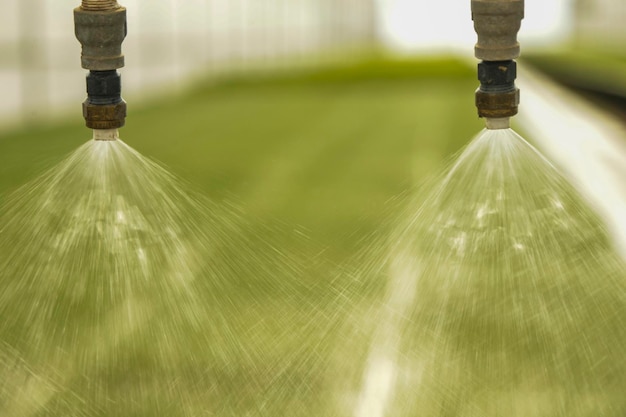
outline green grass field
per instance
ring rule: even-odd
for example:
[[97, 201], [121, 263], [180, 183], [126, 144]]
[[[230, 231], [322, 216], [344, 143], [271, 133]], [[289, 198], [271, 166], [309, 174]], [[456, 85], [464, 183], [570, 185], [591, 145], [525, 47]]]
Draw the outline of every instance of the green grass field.
[[[624, 416], [622, 344], [625, 339], [623, 269], [595, 217], [574, 198], [541, 157], [506, 135], [478, 151], [453, 175], [457, 183], [419, 216], [414, 206], [402, 211], [412, 191], [443, 167], [483, 127], [474, 110], [475, 70], [452, 58], [419, 61], [371, 62], [294, 74], [200, 82], [187, 92], [147, 102], [132, 102], [122, 139], [142, 154], [159, 161], [213, 202], [194, 210], [185, 195], [171, 191], [168, 173], [153, 171], [142, 158], [114, 157], [90, 151], [68, 170], [77, 181], [57, 174], [54, 193], [38, 187], [17, 205], [0, 214], [0, 303], [0, 417], [291, 417], [470, 416]], [[4, 134], [0, 139], [0, 196], [5, 196], [45, 169], [56, 165], [91, 137], [78, 112], [70, 119]], [[402, 224], [402, 235], [389, 258], [381, 241]], [[190, 229], [207, 227], [207, 239], [184, 239], [195, 235], [177, 223], [188, 219]], [[170, 266], [201, 273], [190, 281]], [[137, 175], [108, 172], [118, 166], [137, 169]], [[137, 274], [108, 274], [121, 264]], [[474, 242], [485, 251], [465, 251], [465, 241]], [[485, 201], [511, 207], [488, 211]], [[74, 187], [85, 194], [84, 199], [66, 191]]]
[[[140, 152], [163, 163], [176, 173], [213, 198], [231, 197], [252, 213], [306, 229], [311, 238], [343, 255], [352, 246], [353, 232], [368, 233], [376, 229], [387, 201], [441, 167], [444, 160], [463, 146], [482, 126], [473, 106], [473, 93], [477, 83], [472, 69], [460, 62], [446, 59], [395, 63], [366, 63], [349, 67], [263, 80], [234, 80], [213, 86], [196, 86], [189, 93], [149, 103], [129, 103], [127, 126], [120, 131], [122, 139]], [[90, 138], [91, 132], [83, 127], [79, 111], [72, 120], [3, 135], [0, 139], [0, 191], [13, 189]]]
[[576, 89], [604, 94], [609, 96], [626, 98], [626, 57], [618, 53], [612, 53], [600, 50], [584, 49], [568, 49], [564, 48], [540, 53], [524, 53], [523, 60], [551, 77], [556, 81]]
[[[359, 373], [369, 346], [348, 354], [341, 349], [346, 330], [369, 332], [358, 325], [368, 313], [368, 296], [350, 271], [358, 270], [362, 250], [375, 240], [386, 235], [389, 218], [393, 218], [396, 198], [442, 168], [446, 160], [466, 143], [483, 127], [474, 110], [473, 95], [477, 83], [473, 69], [453, 59], [433, 59], [413, 62], [370, 62], [348, 67], [263, 79], [237, 79], [196, 85], [190, 92], [147, 103], [129, 103], [127, 126], [120, 132], [123, 140], [143, 154], [161, 162], [219, 204], [228, 201], [242, 208], [245, 215], [272, 231], [272, 242], [280, 253], [294, 253], [294, 268], [303, 272], [284, 279], [289, 290], [269, 295], [267, 288], [259, 288], [258, 297], [240, 300], [222, 312], [237, 323], [206, 347], [194, 333], [172, 345], [172, 358], [182, 361], [155, 366], [151, 344], [151, 328], [139, 329], [137, 340], [120, 345], [108, 360], [116, 366], [95, 363], [87, 372], [69, 380], [60, 379], [51, 400], [38, 411], [19, 410], [14, 416], [216, 416], [342, 416], [358, 386], [346, 386], [341, 375]], [[0, 192], [10, 192], [91, 138], [78, 111], [73, 119], [4, 134], [0, 139]], [[346, 302], [334, 302], [342, 296], [354, 297], [351, 311], [337, 311]], [[9, 362], [7, 354], [0, 349], [0, 367]], [[0, 396], [10, 392], [0, 384]], [[255, 294], [255, 288], [246, 288], [245, 292]], [[188, 350], [188, 358], [176, 349]], [[215, 321], [210, 328], [220, 329]], [[244, 287], [247, 277], [240, 277]]]

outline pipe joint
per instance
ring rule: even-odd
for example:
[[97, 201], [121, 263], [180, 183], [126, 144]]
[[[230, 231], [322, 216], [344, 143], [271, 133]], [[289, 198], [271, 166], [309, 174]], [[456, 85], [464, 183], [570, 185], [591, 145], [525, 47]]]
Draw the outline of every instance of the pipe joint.
[[517, 69], [515, 61], [510, 60], [508, 61], [493, 61], [495, 62], [484, 61], [478, 64], [478, 78], [480, 82], [480, 86], [476, 92], [475, 96], [479, 117], [502, 119], [511, 117], [517, 114], [520, 100], [520, 95], [519, 90], [515, 85], [516, 74]]
[[122, 52], [122, 45], [127, 33], [126, 9], [118, 4], [116, 0], [82, 0], [81, 5], [74, 10], [75, 34], [82, 46], [81, 61], [82, 67], [90, 71], [87, 77], [87, 92], [88, 96], [82, 106], [83, 114], [87, 127], [94, 129], [94, 140], [114, 140], [117, 136], [117, 129], [124, 126], [127, 110], [126, 103], [121, 96], [121, 77], [116, 70], [124, 66], [124, 56]]
[[108, 130], [117, 129], [123, 127], [125, 123], [125, 119], [127, 111], [126, 104], [124, 100], [116, 104], [106, 105], [94, 105], [87, 99], [83, 104], [83, 115], [86, 121], [86, 126], [92, 129], [101, 130]]
[[504, 61], [518, 58], [520, 54], [520, 47], [516, 37], [521, 25], [521, 21], [524, 16], [524, 0], [471, 0], [472, 19], [474, 23], [474, 28], [478, 36], [478, 41], [475, 46], [475, 56], [479, 59], [489, 61]]
[[122, 43], [127, 34], [126, 9], [121, 6], [116, 1], [84, 1], [82, 5], [74, 10], [75, 34], [82, 46], [81, 61], [82, 67], [89, 70], [98, 71], [114, 70], [124, 66], [124, 56], [122, 52]]
[[508, 118], [514, 116], [518, 113], [518, 108], [520, 100], [520, 94], [519, 89], [516, 88], [512, 91], [504, 93], [488, 93], [480, 90], [480, 87], [475, 94], [475, 101], [479, 117], [490, 118]]
[[488, 128], [504, 128], [509, 125], [509, 118], [517, 114], [520, 100], [520, 93], [515, 84], [517, 68], [514, 60], [520, 56], [520, 48], [517, 37], [524, 14], [524, 0], [471, 0], [472, 19], [478, 40], [475, 46], [475, 56], [482, 61], [478, 66], [478, 77], [480, 85], [475, 94], [475, 100], [479, 116], [486, 119]]
[[517, 74], [517, 65], [515, 61], [510, 60], [508, 61], [484, 61], [478, 64], [478, 79], [481, 83], [480, 90], [487, 92], [508, 92], [515, 89], [515, 82]]
[[87, 91], [88, 95], [87, 99], [83, 104], [83, 115], [86, 121], [86, 125], [93, 129], [117, 129], [124, 126], [126, 114], [126, 104], [121, 95], [121, 75], [115, 70], [108, 71], [91, 71], [87, 77]]

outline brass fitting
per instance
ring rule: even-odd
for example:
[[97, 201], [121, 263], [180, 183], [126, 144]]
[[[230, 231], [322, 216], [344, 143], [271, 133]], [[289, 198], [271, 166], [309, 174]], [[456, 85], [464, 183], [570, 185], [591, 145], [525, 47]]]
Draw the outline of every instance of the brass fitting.
[[122, 43], [127, 33], [126, 18], [126, 9], [118, 4], [117, 1], [105, 0], [84, 0], [81, 6], [74, 10], [75, 34], [82, 46], [81, 63], [83, 68], [95, 71], [101, 71], [118, 69], [124, 66], [124, 56], [122, 52]]
[[475, 98], [479, 116], [486, 118], [506, 118], [511, 117], [517, 114], [520, 97], [519, 89], [515, 86], [515, 81], [517, 73], [517, 66], [515, 61], [510, 60], [508, 61], [484, 61], [478, 64], [478, 77], [480, 85], [475, 94]]
[[115, 104], [103, 105], [90, 103], [88, 98], [83, 104], [83, 117], [85, 118], [87, 127], [94, 129], [108, 130], [122, 128], [125, 124], [125, 119], [127, 111], [126, 102], [122, 100], [121, 102]]
[[520, 92], [516, 87], [514, 91], [499, 93], [490, 93], [484, 92], [478, 89], [475, 94], [475, 100], [478, 111], [479, 117], [490, 118], [506, 118], [514, 116], [518, 113], [518, 108], [520, 100]]

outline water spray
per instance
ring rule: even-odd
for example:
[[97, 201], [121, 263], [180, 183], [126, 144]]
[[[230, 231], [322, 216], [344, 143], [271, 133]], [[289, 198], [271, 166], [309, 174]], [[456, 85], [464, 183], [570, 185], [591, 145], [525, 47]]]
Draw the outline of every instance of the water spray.
[[126, 114], [126, 103], [121, 96], [121, 77], [117, 69], [124, 67], [124, 57], [121, 46], [127, 32], [126, 9], [118, 4], [116, 0], [82, 0], [82, 4], [74, 10], [75, 34], [82, 46], [81, 61], [81, 66], [89, 71], [86, 84], [88, 97], [83, 104], [83, 114], [87, 127], [93, 129], [95, 140], [116, 140], [118, 136], [118, 129], [124, 126]]
[[524, 0], [471, 0], [471, 7], [475, 30], [478, 36], [478, 40], [475, 46], [475, 57], [483, 61], [478, 66], [478, 77], [480, 85], [476, 92], [476, 103], [479, 117], [485, 118], [487, 129], [506, 129], [510, 127], [510, 118], [518, 113], [518, 107], [520, 99], [519, 89], [515, 86], [516, 72], [516, 64], [515, 59], [519, 57], [520, 49], [517, 36], [524, 14]]

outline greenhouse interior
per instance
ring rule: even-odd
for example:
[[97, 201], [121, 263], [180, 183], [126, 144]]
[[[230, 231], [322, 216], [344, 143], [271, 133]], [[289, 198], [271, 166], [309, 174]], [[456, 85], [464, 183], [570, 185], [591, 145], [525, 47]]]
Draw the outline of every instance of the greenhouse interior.
[[624, 417], [626, 412], [626, 28], [626, 4], [621, 0], [481, 0], [422, 2], [408, 0], [5, 0], [0, 20], [0, 250], [0, 417]]

